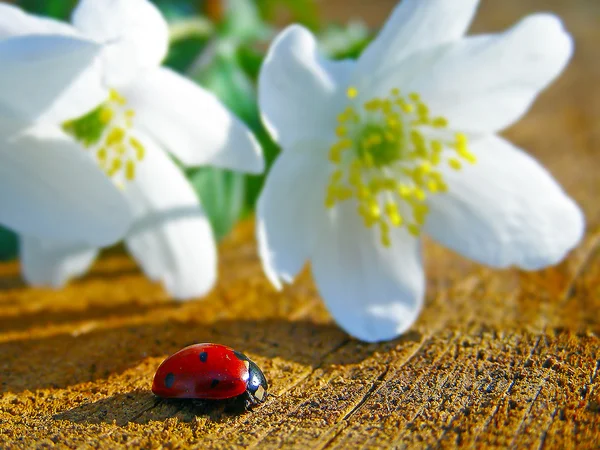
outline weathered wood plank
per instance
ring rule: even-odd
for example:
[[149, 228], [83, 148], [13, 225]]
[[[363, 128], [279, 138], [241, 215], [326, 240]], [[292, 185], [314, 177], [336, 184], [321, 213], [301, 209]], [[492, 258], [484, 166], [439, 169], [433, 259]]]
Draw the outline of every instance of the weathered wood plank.
[[[142, 278], [129, 259], [114, 253], [101, 260], [90, 275], [59, 292], [24, 288], [15, 263], [0, 266], [0, 448], [56, 446], [110, 448], [139, 447], [352, 449], [385, 447], [408, 448], [432, 447], [597, 448], [600, 438], [600, 203], [596, 200], [600, 189], [600, 89], [596, 87], [600, 69], [598, 54], [600, 3], [596, 0], [538, 0], [526, 1], [483, 2], [474, 30], [501, 30], [527, 13], [544, 9], [558, 12], [576, 38], [577, 51], [570, 69], [539, 101], [523, 122], [507, 132], [510, 139], [537, 155], [584, 208], [589, 224], [585, 241], [559, 266], [532, 274], [515, 270], [493, 271], [467, 261], [427, 241], [428, 292], [424, 312], [410, 332], [393, 342], [371, 345], [351, 340], [331, 322], [307, 273], [282, 293], [275, 292], [264, 279], [255, 251], [252, 222], [242, 224], [221, 246], [220, 283], [205, 300], [180, 304], [171, 301], [159, 287]], [[157, 400], [149, 391], [153, 372], [165, 356], [188, 343], [215, 340], [244, 350], [266, 371], [274, 396], [250, 414], [228, 415], [221, 408], [197, 402]], [[371, 24], [378, 25], [396, 1], [329, 0], [323, 3], [325, 10], [341, 18], [366, 13]]]

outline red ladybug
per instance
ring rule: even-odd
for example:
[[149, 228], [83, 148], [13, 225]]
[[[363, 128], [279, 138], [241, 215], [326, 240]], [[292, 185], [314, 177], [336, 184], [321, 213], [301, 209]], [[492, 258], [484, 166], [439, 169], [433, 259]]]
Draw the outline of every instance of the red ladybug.
[[265, 400], [268, 386], [265, 376], [255, 363], [242, 353], [223, 345], [208, 343], [202, 343], [189, 346], [168, 357], [158, 368], [153, 381], [152, 392], [158, 396], [166, 398], [185, 398], [218, 400], [235, 398], [243, 401], [246, 408], [257, 404]]

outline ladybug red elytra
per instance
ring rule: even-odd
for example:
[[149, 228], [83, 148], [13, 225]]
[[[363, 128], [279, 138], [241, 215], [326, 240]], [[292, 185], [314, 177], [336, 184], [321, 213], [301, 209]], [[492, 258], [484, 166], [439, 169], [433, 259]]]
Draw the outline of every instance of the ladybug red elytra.
[[244, 354], [224, 345], [209, 343], [203, 343], [189, 346], [175, 353], [162, 362], [155, 375], [152, 388], [152, 392], [156, 395], [165, 398], [184, 398], [217, 400], [239, 398], [247, 408], [264, 401], [267, 395], [268, 384], [264, 375], [257, 365]]

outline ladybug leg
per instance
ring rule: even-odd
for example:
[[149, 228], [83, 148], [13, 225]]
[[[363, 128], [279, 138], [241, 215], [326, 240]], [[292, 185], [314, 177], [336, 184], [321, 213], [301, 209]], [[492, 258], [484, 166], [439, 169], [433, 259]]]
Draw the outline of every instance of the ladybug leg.
[[252, 407], [256, 406], [258, 402], [256, 400], [249, 392], [246, 397], [247, 397], [245, 401], [245, 408], [248, 410], [252, 409]]
[[232, 398], [227, 400], [225, 404], [225, 412], [235, 414], [241, 414], [249, 409], [248, 404], [249, 404], [249, 400], [245, 392], [244, 394]]
[[261, 401], [249, 391], [246, 391], [245, 395], [246, 397], [246, 408], [249, 409], [261, 403]]

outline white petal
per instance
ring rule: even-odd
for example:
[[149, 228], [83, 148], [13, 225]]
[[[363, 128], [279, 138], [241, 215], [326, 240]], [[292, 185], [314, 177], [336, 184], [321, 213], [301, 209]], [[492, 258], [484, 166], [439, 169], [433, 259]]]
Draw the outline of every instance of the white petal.
[[156, 146], [150, 138], [139, 136], [146, 148], [146, 156], [139, 165], [135, 180], [125, 189], [135, 216], [135, 223], [126, 239], [126, 245], [149, 278], [161, 281], [172, 296], [179, 299], [185, 299], [205, 295], [212, 287], [216, 278], [216, 246], [210, 225], [194, 191], [184, 175], [163, 150]]
[[425, 285], [420, 249], [420, 241], [412, 237], [403, 229], [394, 229], [392, 233], [392, 245], [389, 249], [382, 246], [378, 229], [364, 227], [356, 211], [356, 203], [347, 202], [335, 208], [336, 215], [327, 228], [321, 231], [312, 261], [312, 270], [319, 291], [333, 317], [344, 330], [356, 338], [370, 342], [390, 340], [405, 332], [416, 319], [422, 307]]
[[[573, 52], [573, 42], [557, 17], [549, 14], [539, 14], [526, 18], [503, 34], [468, 38], [451, 46], [435, 61], [430, 63], [425, 71], [414, 72], [415, 76], [408, 82], [404, 79], [406, 89], [419, 93], [434, 115], [443, 116], [449, 120], [452, 128], [466, 131], [488, 133], [503, 129], [515, 122], [528, 110], [538, 94], [552, 82], [565, 68]], [[396, 76], [390, 71], [390, 79], [379, 85], [384, 88], [393, 83]], [[423, 62], [431, 59], [433, 55], [424, 54], [419, 57]], [[439, 49], [432, 52], [439, 54]]]
[[109, 46], [105, 53], [107, 84], [113, 87], [124, 86], [143, 70], [158, 67], [166, 55], [168, 48], [168, 26], [157, 7], [147, 0], [81, 0], [73, 13], [72, 22], [83, 34]]
[[307, 29], [294, 24], [280, 33], [273, 43], [263, 64], [259, 78], [259, 104], [263, 121], [276, 141], [286, 148], [294, 146], [296, 142], [332, 135], [336, 127], [336, 116], [342, 111], [345, 100], [345, 91], [354, 63], [347, 61], [336, 62], [327, 60], [319, 54], [314, 36]]
[[71, 279], [86, 273], [96, 258], [98, 250], [94, 247], [66, 242], [41, 240], [35, 238], [23, 237], [20, 241], [20, 259], [22, 275], [27, 283], [34, 286], [50, 286], [56, 288], [62, 287]]
[[471, 149], [478, 159], [477, 164], [463, 168], [460, 172], [448, 170], [444, 177], [449, 186], [449, 194], [430, 196], [431, 212], [427, 219], [426, 231], [442, 244], [474, 260], [496, 267], [518, 266], [522, 268], [534, 270], [558, 263], [580, 240], [584, 232], [584, 218], [580, 209], [563, 191], [551, 175], [532, 158], [500, 137], [490, 136], [472, 144]]
[[131, 221], [131, 216], [128, 205], [123, 195], [100, 170], [85, 151], [56, 129], [39, 127], [12, 141], [0, 141], [0, 223], [22, 234], [43, 238], [78, 241], [98, 245], [112, 244], [123, 236]]
[[275, 162], [269, 173], [257, 205], [257, 234], [260, 255], [265, 273], [276, 288], [281, 289], [281, 281], [291, 283], [310, 255], [319, 232], [319, 225], [325, 212], [324, 201], [326, 189], [328, 164], [326, 160], [315, 157], [312, 147], [324, 147], [316, 143], [308, 143], [281, 154]]
[[17, 7], [6, 3], [0, 3], [0, 39], [4, 39], [9, 37], [28, 34], [59, 34], [71, 36], [76, 34], [75, 30], [71, 25], [49, 18], [29, 14]]
[[91, 110], [107, 98], [107, 93], [101, 82], [101, 74], [96, 60], [101, 48], [92, 42], [73, 37], [33, 35], [6, 39], [0, 43], [0, 106], [2, 114], [20, 120], [44, 122], [57, 124], [68, 119], [76, 118]]
[[[357, 67], [357, 75], [366, 80], [379, 72], [395, 66], [411, 55], [418, 52], [457, 40], [465, 34], [472, 20], [480, 0], [402, 0], [396, 8], [377, 37], [365, 50], [359, 59]], [[356, 84], [363, 84], [359, 80]]]
[[225, 107], [216, 97], [193, 82], [166, 68], [159, 68], [147, 72], [126, 89], [122, 91], [131, 106], [136, 112], [136, 125], [140, 125], [146, 133], [152, 136], [188, 166], [210, 165], [245, 172], [260, 173], [265, 169], [260, 146], [248, 128]]

